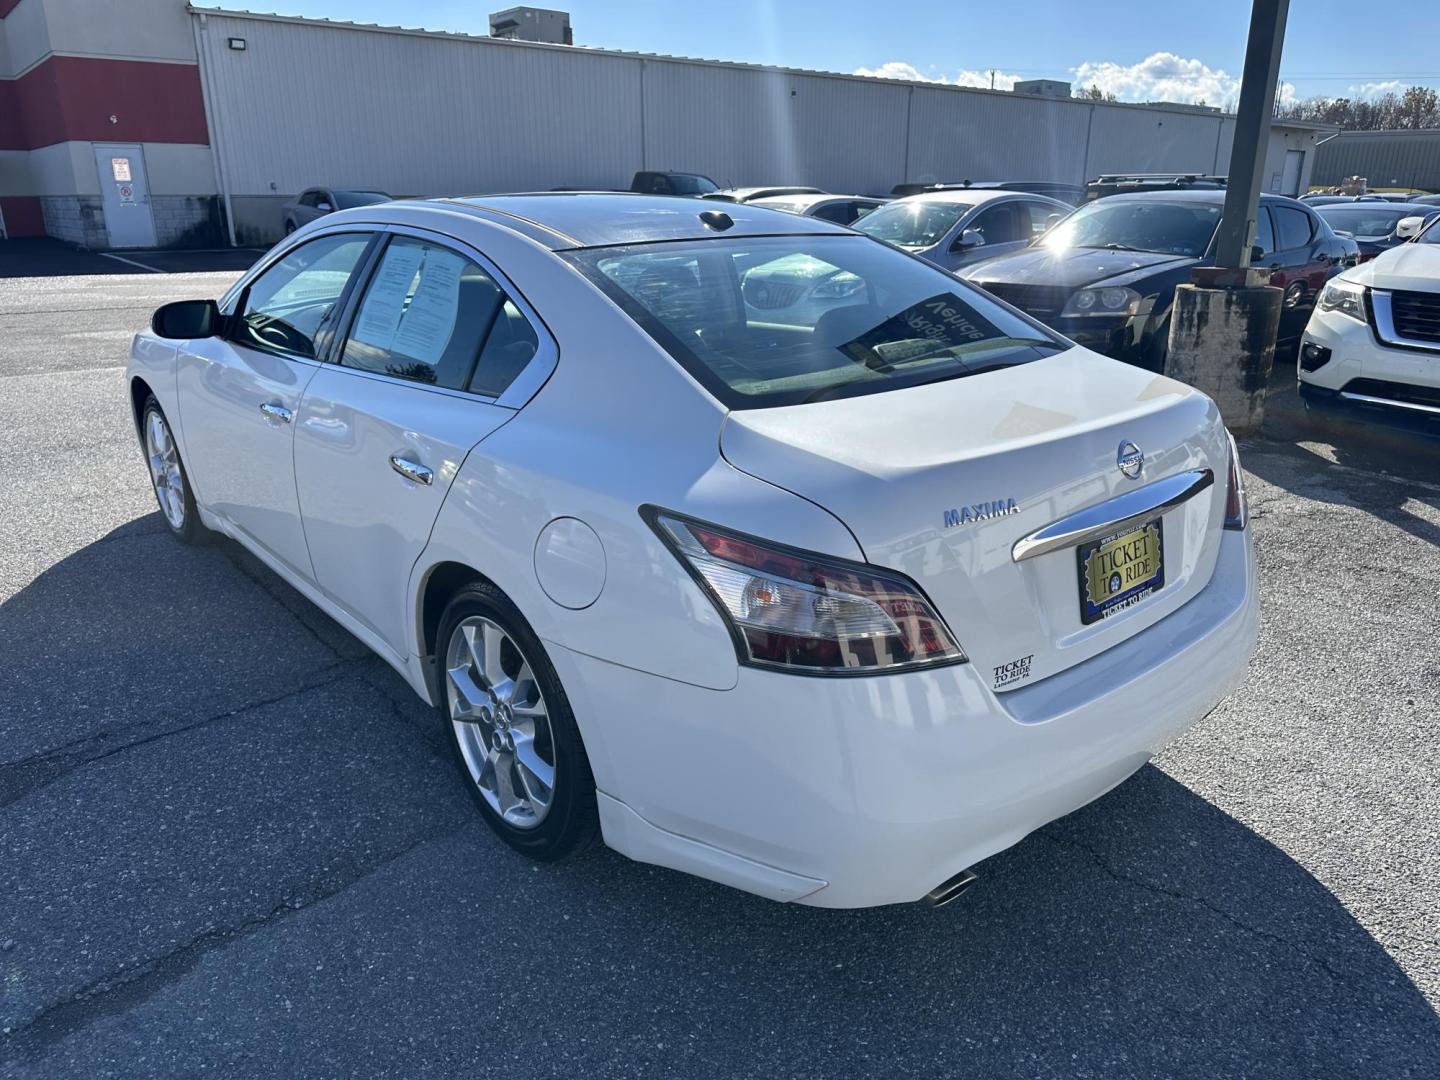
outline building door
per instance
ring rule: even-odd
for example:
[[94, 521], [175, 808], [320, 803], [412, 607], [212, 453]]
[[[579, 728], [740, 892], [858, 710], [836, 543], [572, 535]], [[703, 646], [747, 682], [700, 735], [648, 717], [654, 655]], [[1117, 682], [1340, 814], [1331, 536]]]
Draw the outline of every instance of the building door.
[[1300, 188], [1305, 152], [1301, 150], [1286, 150], [1280, 193], [1292, 197], [1297, 197], [1301, 193]]
[[110, 246], [120, 248], [156, 246], [156, 237], [144, 160], [140, 145], [96, 144], [95, 151], [105, 220]]

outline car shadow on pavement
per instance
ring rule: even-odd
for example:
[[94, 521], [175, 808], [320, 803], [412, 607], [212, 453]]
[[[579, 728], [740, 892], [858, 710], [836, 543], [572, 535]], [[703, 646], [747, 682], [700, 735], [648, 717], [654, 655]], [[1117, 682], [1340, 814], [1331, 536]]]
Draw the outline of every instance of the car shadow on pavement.
[[[443, 752], [438, 722], [391, 670], [231, 542], [183, 549], [152, 513], [63, 558], [0, 606], [0, 654], [8, 658], [0, 781], [0, 1057], [26, 1061], [39, 1076], [89, 1075], [102, 1059], [118, 1070], [190, 1075], [225, 1061], [252, 1075], [473, 1075], [475, 1063], [528, 1062], [519, 1075], [759, 1075], [1196, 1076], [1422, 1076], [1440, 1059], [1440, 1019], [1417, 987], [1336, 896], [1284, 851], [1154, 767], [978, 867], [980, 882], [951, 906], [839, 911], [779, 904], [597, 849], [565, 864], [536, 865], [511, 852], [481, 825]], [[736, 798], [765, 798], [736, 779]]]

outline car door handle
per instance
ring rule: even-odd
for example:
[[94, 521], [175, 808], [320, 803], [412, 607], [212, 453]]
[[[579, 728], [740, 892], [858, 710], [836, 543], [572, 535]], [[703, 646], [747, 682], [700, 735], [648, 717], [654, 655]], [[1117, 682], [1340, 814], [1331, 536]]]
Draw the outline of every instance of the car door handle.
[[390, 462], [392, 469], [404, 477], [414, 482], [428, 486], [432, 484], [434, 475], [433, 470], [423, 465], [409, 460], [398, 455], [390, 455]]
[[281, 405], [271, 402], [266, 402], [259, 406], [260, 412], [269, 419], [288, 424], [293, 421], [293, 412]]

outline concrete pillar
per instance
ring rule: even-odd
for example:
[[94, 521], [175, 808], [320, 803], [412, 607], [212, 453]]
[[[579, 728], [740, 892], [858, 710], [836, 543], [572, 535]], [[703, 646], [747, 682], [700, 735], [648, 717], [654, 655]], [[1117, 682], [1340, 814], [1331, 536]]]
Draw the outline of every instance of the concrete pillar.
[[[1166, 373], [1203, 391], [1215, 401], [1227, 426], [1238, 435], [1258, 432], [1263, 423], [1266, 391], [1272, 369], [1283, 294], [1278, 288], [1255, 284], [1217, 288], [1196, 284], [1178, 285], [1171, 316]], [[1253, 271], [1251, 280], [1262, 275]]]

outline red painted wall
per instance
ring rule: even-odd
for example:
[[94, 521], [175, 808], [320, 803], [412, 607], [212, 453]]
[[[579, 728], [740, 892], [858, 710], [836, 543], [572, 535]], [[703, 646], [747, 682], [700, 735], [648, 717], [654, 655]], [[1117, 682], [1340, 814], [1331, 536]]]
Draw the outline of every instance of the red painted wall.
[[28, 236], [45, 236], [43, 215], [39, 198], [34, 196], [10, 196], [0, 198], [0, 215], [3, 215], [6, 233], [9, 238]]
[[139, 61], [50, 56], [19, 79], [0, 81], [0, 149], [33, 149], [68, 140], [95, 141], [140, 141], [209, 144], [198, 67], [194, 65]]
[[0, 0], [0, 19], [2, 19], [10, 13], [19, 4], [20, 0]]

